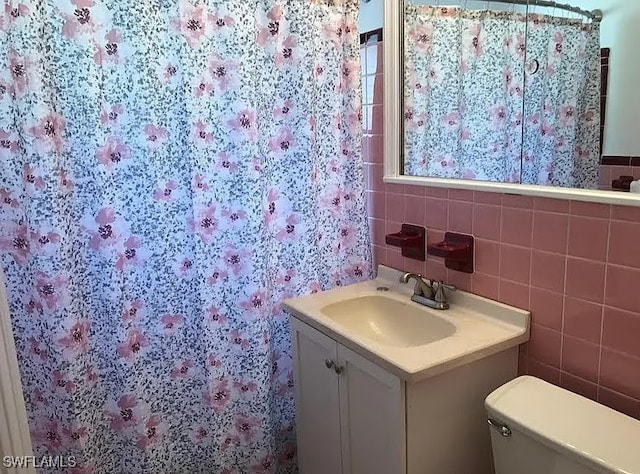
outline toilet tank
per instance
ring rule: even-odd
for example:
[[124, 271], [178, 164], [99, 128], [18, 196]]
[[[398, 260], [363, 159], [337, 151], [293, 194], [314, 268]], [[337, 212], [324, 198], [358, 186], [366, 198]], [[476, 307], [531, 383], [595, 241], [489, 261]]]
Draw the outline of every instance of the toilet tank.
[[640, 474], [640, 422], [597, 403], [533, 377], [522, 376], [498, 388], [487, 397], [485, 403], [489, 418], [495, 469], [496, 474], [576, 474], [609, 473]]

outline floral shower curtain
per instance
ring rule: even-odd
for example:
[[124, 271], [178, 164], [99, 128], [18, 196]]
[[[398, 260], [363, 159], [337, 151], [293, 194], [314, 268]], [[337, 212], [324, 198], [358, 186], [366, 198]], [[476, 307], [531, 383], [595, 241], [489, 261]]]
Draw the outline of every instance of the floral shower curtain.
[[405, 25], [404, 170], [406, 175], [484, 180], [502, 182], [519, 182], [521, 171], [521, 156], [526, 24], [526, 14], [506, 12], [470, 10], [452, 7], [405, 5]]
[[523, 183], [578, 188], [597, 189], [599, 182], [600, 156], [600, 99], [601, 91], [600, 22], [585, 23], [581, 20], [535, 14], [529, 16], [528, 23], [527, 58], [528, 70], [526, 81], [523, 162]]
[[361, 139], [357, 0], [224, 0], [161, 2], [149, 0], [7, 0], [0, 22], [0, 239], [21, 371], [36, 455], [75, 455], [74, 473], [202, 473], [287, 472], [296, 471], [288, 324], [280, 305], [285, 298], [359, 280], [371, 274], [360, 145]]
[[446, 7], [405, 5], [405, 147], [404, 154], [405, 174], [410, 175], [588, 188], [597, 188], [599, 171], [600, 97], [600, 51], [598, 23], [584, 23], [580, 20], [502, 11], [483, 11]]

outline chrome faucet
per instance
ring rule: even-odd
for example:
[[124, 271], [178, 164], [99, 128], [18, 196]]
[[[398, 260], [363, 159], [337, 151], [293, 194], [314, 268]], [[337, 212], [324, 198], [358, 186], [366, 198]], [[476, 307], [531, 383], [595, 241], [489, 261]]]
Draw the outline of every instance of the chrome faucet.
[[411, 300], [419, 304], [438, 310], [445, 310], [449, 308], [446, 295], [445, 289], [452, 291], [458, 290], [455, 286], [445, 284], [443, 281], [435, 282], [431, 280], [427, 280], [423, 279], [422, 275], [413, 273], [406, 273], [400, 277], [400, 282], [407, 284], [413, 278], [416, 282], [414, 289], [414, 293]]
[[414, 295], [432, 299], [435, 295], [435, 291], [433, 287], [433, 282], [429, 280], [424, 280], [421, 274], [410, 273], [406, 273], [400, 278], [400, 282], [407, 284], [412, 278], [416, 282], [414, 290]]

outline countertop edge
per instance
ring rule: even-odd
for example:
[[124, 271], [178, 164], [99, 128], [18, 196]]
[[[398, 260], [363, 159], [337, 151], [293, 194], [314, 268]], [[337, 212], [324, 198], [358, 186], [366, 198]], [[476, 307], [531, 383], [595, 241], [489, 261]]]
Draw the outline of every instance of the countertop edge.
[[413, 372], [409, 372], [376, 354], [352, 340], [326, 326], [314, 318], [307, 315], [286, 303], [282, 306], [291, 316], [308, 325], [386, 370], [408, 383], [417, 383], [469, 363], [474, 362], [521, 345], [529, 340], [529, 330], [526, 329], [510, 338], [485, 348], [463, 354], [453, 359]]

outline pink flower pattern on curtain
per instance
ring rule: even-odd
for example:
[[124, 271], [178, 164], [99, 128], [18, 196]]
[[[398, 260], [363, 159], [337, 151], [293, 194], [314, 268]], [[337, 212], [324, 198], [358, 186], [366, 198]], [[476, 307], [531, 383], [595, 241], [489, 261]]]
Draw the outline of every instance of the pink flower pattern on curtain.
[[523, 183], [589, 189], [597, 189], [599, 184], [600, 160], [600, 109], [601, 83], [600, 22], [586, 23], [579, 19], [560, 18], [534, 14], [528, 18], [527, 62], [530, 66], [526, 81], [523, 160]]
[[526, 15], [507, 12], [468, 10], [451, 7], [405, 5], [405, 25], [404, 170], [407, 175], [481, 180], [501, 182], [520, 182], [521, 158], [526, 22]]
[[281, 300], [370, 277], [371, 269], [361, 156], [360, 85], [357, 0], [251, 0], [152, 2], [83, 0], [7, 1], [0, 27], [0, 183], [0, 246], [36, 455], [76, 455], [78, 463], [69, 473], [197, 473], [292, 472], [296, 471], [289, 328]]
[[600, 152], [600, 65], [599, 24], [572, 19], [504, 11], [467, 10], [458, 8], [405, 5], [405, 12], [405, 148], [405, 173], [411, 175], [586, 188], [597, 188]]

